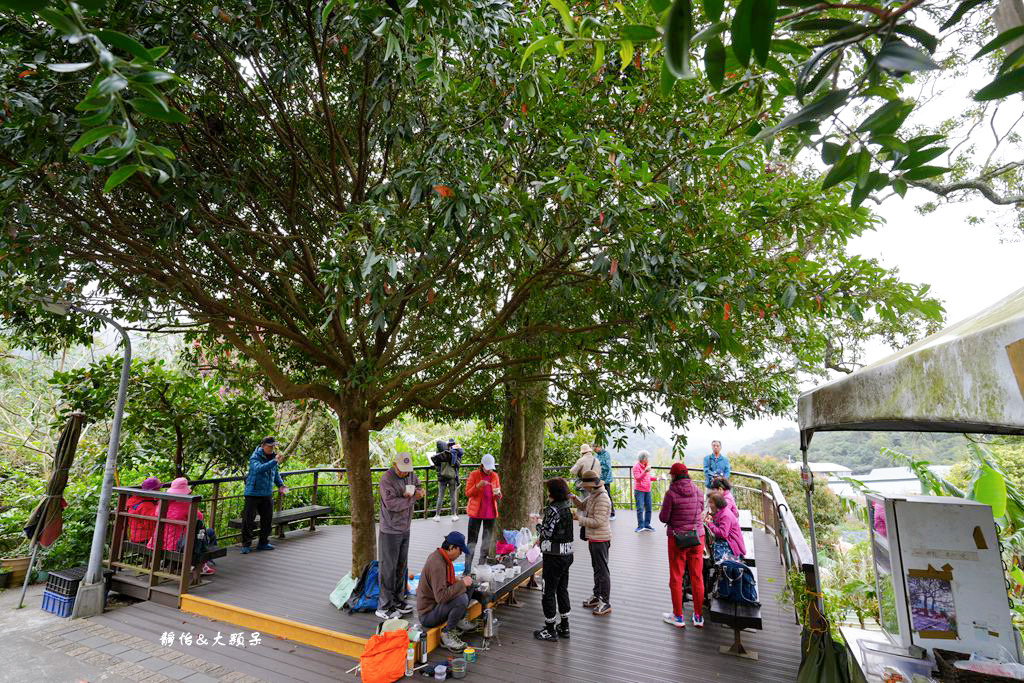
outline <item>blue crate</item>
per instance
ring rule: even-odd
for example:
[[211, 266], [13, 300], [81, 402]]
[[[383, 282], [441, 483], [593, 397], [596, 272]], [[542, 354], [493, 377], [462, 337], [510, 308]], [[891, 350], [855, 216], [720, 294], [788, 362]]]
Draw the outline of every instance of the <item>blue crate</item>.
[[75, 596], [63, 596], [48, 590], [44, 590], [43, 595], [42, 609], [59, 617], [66, 618], [71, 616], [75, 600]]

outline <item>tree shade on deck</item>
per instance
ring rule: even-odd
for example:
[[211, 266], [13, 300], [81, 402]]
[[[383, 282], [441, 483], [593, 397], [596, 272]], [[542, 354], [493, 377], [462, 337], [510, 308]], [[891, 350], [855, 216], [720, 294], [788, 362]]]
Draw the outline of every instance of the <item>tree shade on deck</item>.
[[[794, 680], [800, 661], [799, 631], [792, 608], [778, 601], [786, 581], [772, 537], [757, 529], [753, 533], [757, 553], [764, 631], [744, 633], [744, 644], [761, 655], [757, 662], [719, 655], [718, 647], [732, 644], [732, 631], [710, 624], [702, 632], [691, 626], [681, 632], [661, 622], [661, 612], [670, 610], [667, 563], [667, 538], [663, 532], [635, 534], [632, 511], [623, 510], [615, 522], [611, 553], [613, 614], [597, 618], [579, 605], [590, 593], [593, 578], [585, 542], [578, 541], [569, 585], [573, 603], [572, 640], [555, 643], [535, 642], [531, 632], [542, 624], [539, 591], [519, 591], [524, 608], [499, 607], [501, 645], [481, 654], [473, 676], [476, 680], [515, 681], [708, 681], [767, 682]], [[218, 563], [218, 573], [209, 583], [195, 588], [191, 594], [203, 600], [244, 609], [361, 639], [370, 636], [379, 620], [371, 614], [348, 615], [333, 608], [326, 598], [349, 563], [349, 526], [324, 527], [312, 534], [301, 529], [290, 533], [274, 551], [242, 556], [233, 551]], [[409, 567], [417, 573], [426, 556], [451, 528], [465, 530], [465, 518], [457, 522], [414, 521]], [[283, 680], [267, 671], [266, 680]], [[176, 621], [198, 619], [182, 614]], [[352, 661], [336, 655], [341, 663]], [[174, 630], [170, 619], [166, 628]]]

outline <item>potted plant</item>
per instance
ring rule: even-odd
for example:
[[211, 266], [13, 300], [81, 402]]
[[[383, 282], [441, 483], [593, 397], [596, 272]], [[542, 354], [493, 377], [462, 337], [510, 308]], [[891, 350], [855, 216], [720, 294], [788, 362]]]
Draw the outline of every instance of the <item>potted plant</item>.
[[8, 580], [11, 584], [17, 584], [23, 581], [31, 559], [28, 540], [20, 535], [14, 536], [10, 535], [0, 536], [0, 569], [11, 569], [11, 574]]
[[3, 566], [0, 570], [0, 591], [9, 587], [11, 578], [13, 573], [12, 569]]

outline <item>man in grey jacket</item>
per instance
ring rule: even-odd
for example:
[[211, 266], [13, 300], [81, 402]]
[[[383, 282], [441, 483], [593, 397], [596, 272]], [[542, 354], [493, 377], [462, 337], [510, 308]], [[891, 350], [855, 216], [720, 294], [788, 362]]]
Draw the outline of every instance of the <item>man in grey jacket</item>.
[[408, 453], [400, 453], [395, 457], [393, 466], [381, 478], [379, 485], [381, 504], [378, 550], [380, 593], [376, 615], [384, 620], [410, 613], [414, 609], [405, 600], [408, 570], [407, 566], [411, 519], [416, 502], [425, 496], [425, 491], [413, 470], [412, 458]]

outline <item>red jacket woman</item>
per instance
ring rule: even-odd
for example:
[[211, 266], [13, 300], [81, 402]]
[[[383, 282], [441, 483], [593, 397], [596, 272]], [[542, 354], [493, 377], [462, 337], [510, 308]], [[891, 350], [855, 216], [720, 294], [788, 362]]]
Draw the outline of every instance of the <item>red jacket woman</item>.
[[[135, 515], [143, 515], [154, 518], [152, 521], [132, 517], [128, 517], [129, 541], [136, 543], [148, 544], [151, 539], [156, 526], [155, 519], [157, 512], [157, 504], [155, 499], [140, 495], [132, 495], [127, 499], [125, 512]], [[147, 491], [158, 491], [162, 483], [156, 477], [149, 477], [138, 487]]]
[[467, 538], [469, 551], [465, 559], [464, 576], [470, 573], [474, 560], [476, 544], [482, 528], [481, 551], [481, 562], [485, 561], [493, 543], [495, 521], [498, 515], [498, 502], [501, 497], [501, 486], [493, 455], [485, 454], [481, 460], [481, 467], [470, 473], [466, 485], [466, 492], [468, 499], [467, 512], [469, 519]]
[[[665, 496], [659, 516], [660, 520], [667, 525], [669, 566], [670, 572], [670, 589], [673, 613], [663, 613], [663, 621], [679, 628], [685, 628], [682, 605], [683, 573], [688, 570], [694, 604], [693, 625], [698, 628], [703, 628], [702, 608], [704, 596], [703, 571], [703, 546], [704, 526], [702, 522], [703, 510], [703, 496], [691, 479], [684, 463], [673, 463], [670, 471], [672, 482]], [[696, 530], [701, 543], [687, 548], [679, 548], [674, 533]]]

